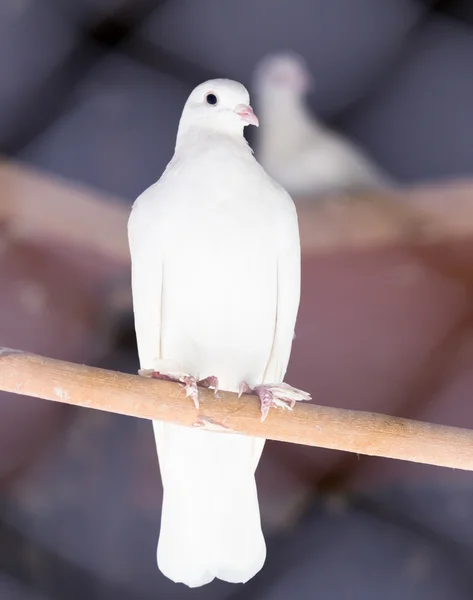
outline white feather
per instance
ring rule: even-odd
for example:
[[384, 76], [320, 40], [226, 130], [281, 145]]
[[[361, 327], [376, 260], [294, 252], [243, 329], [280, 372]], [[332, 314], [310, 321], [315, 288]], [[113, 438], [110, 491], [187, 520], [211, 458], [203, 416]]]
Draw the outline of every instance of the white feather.
[[[136, 199], [129, 221], [129, 231], [135, 323], [141, 368], [169, 373], [184, 372], [200, 378], [217, 375], [221, 389], [236, 391], [243, 380], [252, 386], [266, 382], [282, 382], [289, 358], [300, 294], [300, 251], [297, 218], [292, 200], [283, 189], [269, 178], [255, 160], [242, 135], [243, 125], [224, 113], [225, 107], [250, 102], [245, 88], [236, 82], [216, 80], [200, 85], [190, 96], [182, 115], [174, 156], [160, 180]], [[192, 587], [204, 585], [216, 577], [231, 582], [246, 582], [262, 568], [266, 557], [254, 474], [264, 446], [264, 439], [194, 430], [167, 423], [153, 422], [164, 492], [161, 525], [157, 556], [159, 569], [169, 578]], [[200, 105], [208, 89], [221, 97], [213, 120], [212, 108]]]
[[254, 85], [258, 96], [258, 108], [261, 125], [258, 133], [257, 156], [264, 169], [295, 197], [315, 196], [352, 190], [384, 189], [393, 185], [388, 176], [378, 167], [357, 147], [347, 139], [326, 128], [310, 114], [305, 102], [305, 97], [311, 86], [311, 79], [304, 61], [298, 55], [291, 53], [276, 53], [263, 59], [256, 68]]

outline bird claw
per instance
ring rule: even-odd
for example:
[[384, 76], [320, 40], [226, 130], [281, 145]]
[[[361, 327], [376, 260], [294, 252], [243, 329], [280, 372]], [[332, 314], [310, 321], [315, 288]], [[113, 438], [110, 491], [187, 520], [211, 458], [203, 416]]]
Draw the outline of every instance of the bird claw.
[[198, 384], [196, 378], [192, 376], [182, 376], [179, 381], [183, 384], [185, 392], [185, 397], [190, 397], [193, 401], [196, 409], [199, 409], [198, 387], [197, 386]]
[[219, 391], [219, 382], [217, 377], [215, 376], [210, 376], [200, 380], [196, 383], [200, 387], [204, 387], [208, 388], [210, 387], [214, 388], [214, 396], [216, 399], [220, 399], [223, 397], [218, 393]]
[[259, 397], [261, 404], [261, 412], [262, 414], [261, 421], [264, 422], [269, 412], [269, 408], [282, 408], [288, 410], [292, 410], [298, 401], [307, 401], [312, 399], [308, 393], [293, 387], [285, 383], [271, 384], [264, 384], [251, 388], [246, 382], [242, 382], [239, 387], [239, 397], [243, 394], [248, 393]]
[[176, 382], [183, 384], [183, 388], [185, 391], [185, 396], [190, 397], [193, 401], [196, 409], [199, 409], [199, 396], [198, 387], [204, 387], [206, 388], [213, 387], [215, 396], [218, 398], [217, 391], [218, 393], [218, 378], [214, 376], [210, 376], [206, 378], [199, 380], [192, 376], [185, 374], [166, 374], [155, 371], [151, 371], [147, 370], [146, 372], [138, 372], [144, 376], [150, 376], [153, 378], [167, 381]]
[[253, 394], [253, 391], [247, 383], [243, 381], [244, 382], [240, 383], [238, 397], [239, 398], [244, 394]]
[[219, 389], [219, 382], [217, 377], [215, 376], [209, 376], [205, 378], [198, 381], [197, 380], [197, 384], [199, 387], [203, 387], [207, 388], [212, 387], [214, 388], [214, 394], [217, 398], [217, 396]]

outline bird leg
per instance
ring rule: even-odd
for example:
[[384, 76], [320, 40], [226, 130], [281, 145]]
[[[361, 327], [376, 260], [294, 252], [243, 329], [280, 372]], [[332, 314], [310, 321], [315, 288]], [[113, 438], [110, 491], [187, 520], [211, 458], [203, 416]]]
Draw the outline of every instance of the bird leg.
[[239, 397], [243, 394], [250, 394], [258, 396], [261, 403], [262, 423], [266, 419], [270, 408], [275, 408], [280, 407], [291, 411], [296, 402], [311, 400], [311, 396], [308, 393], [293, 387], [285, 383], [269, 384], [258, 385], [252, 388], [245, 382], [242, 382], [239, 387]]
[[166, 374], [151, 370], [140, 370], [139, 373], [142, 376], [147, 377], [184, 384], [183, 387], [186, 393], [186, 397], [190, 397], [193, 401], [196, 409], [199, 409], [198, 387], [202, 387], [206, 388], [213, 387], [215, 396], [217, 396], [218, 388], [218, 378], [214, 376], [210, 376], [200, 380], [198, 380], [193, 376], [182, 373]]

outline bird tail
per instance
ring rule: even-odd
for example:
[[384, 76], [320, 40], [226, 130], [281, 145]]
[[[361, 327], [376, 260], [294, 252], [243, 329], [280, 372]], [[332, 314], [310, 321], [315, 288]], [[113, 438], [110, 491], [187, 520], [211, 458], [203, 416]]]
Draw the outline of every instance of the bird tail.
[[233, 583], [244, 583], [254, 576], [263, 566], [266, 555], [266, 548], [261, 526], [257, 492], [254, 474], [264, 446], [265, 439], [247, 437], [238, 434], [209, 432], [161, 422], [153, 422], [164, 491], [160, 533], [157, 552], [158, 567], [163, 574], [175, 582], [183, 583], [191, 587], [203, 586], [216, 578]]

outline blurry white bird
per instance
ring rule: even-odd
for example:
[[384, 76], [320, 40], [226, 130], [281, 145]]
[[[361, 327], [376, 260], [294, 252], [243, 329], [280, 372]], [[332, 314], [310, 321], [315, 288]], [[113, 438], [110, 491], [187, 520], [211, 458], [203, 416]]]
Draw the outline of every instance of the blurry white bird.
[[325, 127], [310, 114], [305, 102], [306, 96], [314, 84], [304, 61], [298, 54], [290, 52], [278, 52], [263, 58], [254, 71], [254, 85], [261, 124], [256, 147], [256, 156], [266, 171], [288, 190], [293, 197], [310, 197], [353, 190], [383, 189], [391, 185], [390, 179], [367, 158], [360, 149], [346, 139]]
[[[259, 123], [250, 106], [248, 91], [236, 81], [211, 80], [198, 86], [189, 96], [181, 116], [174, 155], [161, 178], [136, 200], [128, 224], [132, 269], [133, 301], [141, 374], [181, 382], [198, 408], [198, 385], [256, 394], [261, 400], [263, 420], [271, 406], [292, 407], [296, 401], [310, 399], [310, 395], [282, 383], [290, 354], [300, 295], [300, 246], [296, 211], [290, 196], [263, 171], [243, 137], [243, 126]], [[159, 569], [170, 579], [195, 587], [208, 583], [216, 577], [231, 582], [246, 582], [263, 567], [266, 551], [262, 533], [254, 474], [266, 440], [228, 433], [216, 433], [159, 422], [153, 423], [164, 491], [161, 526], [157, 555]]]

